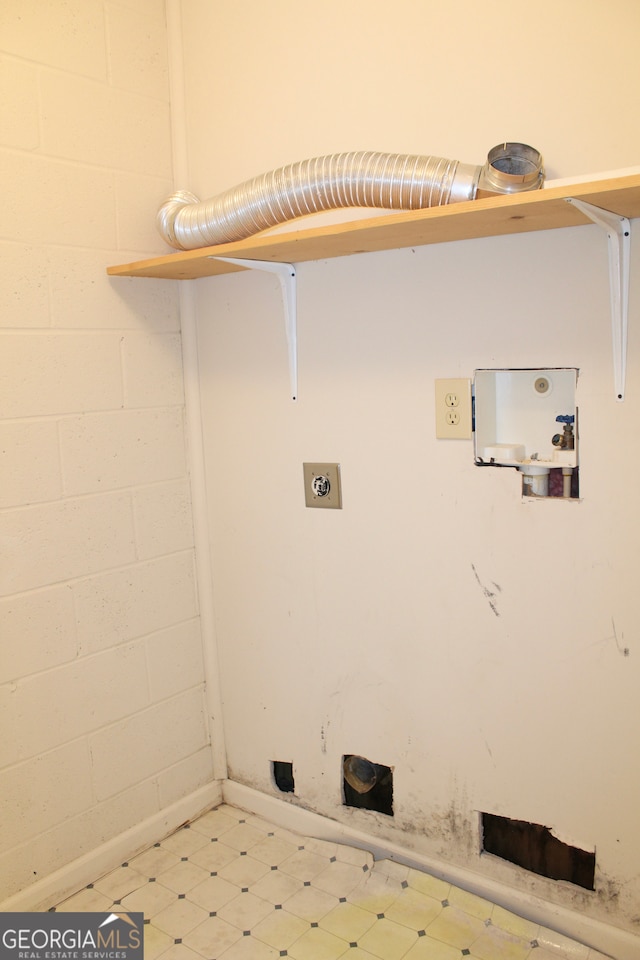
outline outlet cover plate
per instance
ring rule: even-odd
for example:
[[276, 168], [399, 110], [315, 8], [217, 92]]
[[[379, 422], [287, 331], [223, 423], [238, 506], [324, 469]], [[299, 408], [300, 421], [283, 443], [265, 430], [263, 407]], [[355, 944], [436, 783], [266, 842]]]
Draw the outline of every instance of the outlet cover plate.
[[335, 509], [342, 509], [340, 470], [340, 463], [303, 463], [303, 467], [305, 498], [305, 503], [307, 507]]
[[466, 378], [456, 378], [452, 379], [436, 379], [435, 384], [435, 405], [436, 439], [462, 439], [467, 440], [472, 438], [472, 411], [471, 380]]

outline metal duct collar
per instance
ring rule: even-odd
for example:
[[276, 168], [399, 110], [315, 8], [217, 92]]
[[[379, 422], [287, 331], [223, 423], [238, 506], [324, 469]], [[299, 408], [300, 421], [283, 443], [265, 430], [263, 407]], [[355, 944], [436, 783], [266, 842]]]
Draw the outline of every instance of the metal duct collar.
[[544, 178], [543, 161], [540, 153], [534, 148], [522, 143], [505, 143], [495, 146], [489, 153], [486, 162], [480, 173], [476, 197], [488, 195], [517, 193], [541, 188]]

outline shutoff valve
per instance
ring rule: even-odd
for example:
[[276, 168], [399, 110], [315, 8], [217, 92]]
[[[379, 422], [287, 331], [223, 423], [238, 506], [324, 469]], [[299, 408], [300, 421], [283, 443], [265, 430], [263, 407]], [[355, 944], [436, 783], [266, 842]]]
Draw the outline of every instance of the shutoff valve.
[[552, 439], [552, 443], [557, 449], [573, 450], [575, 446], [575, 438], [573, 430], [575, 419], [575, 415], [560, 415], [556, 417], [556, 422], [564, 423], [563, 433], [554, 435]]

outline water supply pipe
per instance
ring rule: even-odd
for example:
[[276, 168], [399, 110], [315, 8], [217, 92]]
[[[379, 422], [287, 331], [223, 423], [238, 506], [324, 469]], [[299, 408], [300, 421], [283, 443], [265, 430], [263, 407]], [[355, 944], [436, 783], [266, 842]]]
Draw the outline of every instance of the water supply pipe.
[[[192, 284], [178, 284], [185, 401], [185, 414], [193, 520], [196, 574], [202, 643], [205, 686], [204, 693], [208, 727], [211, 743], [212, 772], [215, 780], [224, 782], [228, 774], [222, 706], [217, 638], [216, 634], [210, 537], [200, 387], [195, 291]], [[169, 72], [171, 92], [172, 149], [174, 170], [179, 177], [186, 177], [188, 170], [182, 34], [182, 18], [180, 0], [167, 0], [166, 9], [169, 44]]]
[[502, 194], [540, 189], [544, 180], [543, 160], [539, 152], [526, 144], [505, 142], [490, 150], [485, 166], [475, 166], [437, 157], [360, 151], [323, 156], [291, 164], [254, 178], [205, 201], [186, 191], [177, 191], [162, 204], [157, 215], [158, 230], [169, 245], [184, 250], [237, 241], [283, 223], [320, 211], [359, 207], [399, 210], [414, 210]]
[[571, 497], [571, 487], [572, 483], [573, 467], [569, 466], [562, 466], [563, 486], [563, 497], [567, 498]]

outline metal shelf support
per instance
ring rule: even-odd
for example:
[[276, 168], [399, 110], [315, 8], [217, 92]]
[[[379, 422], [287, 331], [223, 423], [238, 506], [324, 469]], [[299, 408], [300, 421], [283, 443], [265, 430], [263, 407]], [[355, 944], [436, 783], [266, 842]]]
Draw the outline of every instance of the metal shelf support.
[[606, 231], [608, 243], [610, 294], [615, 397], [617, 401], [622, 402], [625, 394], [627, 355], [630, 249], [631, 245], [631, 225], [629, 219], [575, 198], [567, 197], [566, 202], [573, 204], [592, 221]]
[[297, 278], [295, 266], [290, 263], [223, 257], [212, 257], [212, 258], [249, 269], [259, 270], [277, 275], [281, 286], [284, 306], [285, 320], [285, 328], [287, 344], [291, 394], [293, 402], [297, 400], [298, 391], [297, 350]]

